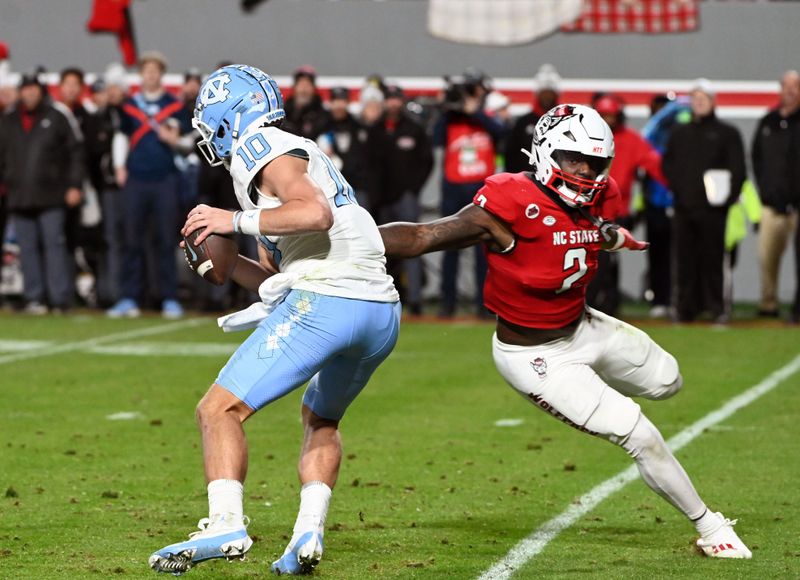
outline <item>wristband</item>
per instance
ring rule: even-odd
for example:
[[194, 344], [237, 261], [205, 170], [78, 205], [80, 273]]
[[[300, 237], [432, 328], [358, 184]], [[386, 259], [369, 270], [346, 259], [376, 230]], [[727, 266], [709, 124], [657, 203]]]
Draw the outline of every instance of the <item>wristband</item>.
[[261, 234], [260, 227], [260, 219], [261, 209], [255, 209], [253, 210], [246, 210], [241, 212], [241, 216], [239, 219], [239, 228], [242, 233], [249, 235], [257, 236]]
[[242, 215], [242, 211], [235, 211], [233, 215], [232, 222], [233, 220], [233, 229], [234, 233], [240, 233], [240, 223]]
[[614, 230], [617, 234], [617, 238], [613, 245], [609, 249], [609, 251], [617, 251], [621, 249], [625, 244], [626, 239], [625, 235], [622, 230], [622, 228], [617, 228]]

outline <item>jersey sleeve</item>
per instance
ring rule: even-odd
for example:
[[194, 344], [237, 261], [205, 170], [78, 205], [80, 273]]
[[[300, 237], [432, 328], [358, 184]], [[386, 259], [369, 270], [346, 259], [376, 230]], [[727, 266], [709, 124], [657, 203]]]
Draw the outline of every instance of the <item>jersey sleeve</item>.
[[278, 157], [287, 154], [303, 157], [303, 152], [308, 159], [308, 145], [303, 138], [285, 132], [273, 127], [262, 127], [244, 134], [238, 139], [232, 151], [230, 172], [235, 182], [247, 187], [263, 167]]
[[513, 174], [502, 173], [491, 176], [486, 179], [483, 187], [478, 191], [473, 199], [473, 204], [477, 205], [508, 224], [513, 224], [518, 214], [517, 208], [515, 184]]

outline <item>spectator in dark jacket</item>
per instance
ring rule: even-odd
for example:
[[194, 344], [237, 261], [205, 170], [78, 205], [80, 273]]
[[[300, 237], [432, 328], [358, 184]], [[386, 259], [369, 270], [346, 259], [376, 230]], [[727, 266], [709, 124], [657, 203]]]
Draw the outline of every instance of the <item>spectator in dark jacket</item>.
[[35, 73], [22, 76], [20, 87], [20, 100], [16, 109], [3, 117], [0, 123], [0, 181], [6, 184], [9, 194], [9, 209], [12, 215], [20, 245], [23, 273], [25, 281], [24, 292], [27, 312], [34, 314], [47, 313], [47, 303], [53, 310], [64, 310], [70, 306], [73, 292], [72, 275], [65, 237], [65, 217], [67, 207], [74, 207], [81, 203], [82, 195], [81, 188], [84, 177], [84, 160], [83, 147], [66, 116], [49, 102], [45, 88]]
[[59, 101], [57, 105], [62, 107], [67, 118], [73, 120], [74, 127], [84, 146], [86, 176], [83, 203], [68, 210], [66, 226], [68, 248], [75, 261], [77, 276], [77, 288], [79, 297], [89, 306], [97, 306], [97, 283], [104, 260], [104, 246], [101, 223], [101, 215], [98, 185], [100, 185], [97, 150], [99, 146], [98, 121], [90, 103], [88, 109], [83, 100], [85, 91], [84, 74], [80, 68], [70, 67], [61, 71], [59, 85]]
[[350, 92], [346, 87], [333, 87], [331, 91], [329, 124], [318, 139], [318, 143], [322, 150], [331, 158], [347, 181], [353, 187], [359, 205], [370, 211], [369, 184], [370, 180], [366, 149], [368, 132], [366, 127], [348, 111]]
[[761, 119], [755, 132], [752, 149], [752, 166], [763, 207], [759, 231], [759, 258], [761, 269], [761, 299], [759, 307], [759, 316], [777, 317], [779, 306], [777, 289], [781, 258], [797, 225], [800, 206], [800, 109], [800, 74], [796, 71], [787, 71], [781, 81], [780, 104]]
[[[405, 94], [398, 85], [391, 85], [386, 88], [384, 117], [371, 129], [369, 143], [371, 164], [378, 172], [374, 201], [378, 224], [397, 221], [418, 222], [420, 215], [419, 195], [429, 176], [433, 165], [433, 152], [431, 143], [424, 127], [408, 114], [405, 107]], [[404, 303], [408, 305], [412, 314], [420, 314], [422, 299], [422, 261], [418, 258], [404, 261], [404, 276], [400, 277]]]
[[730, 313], [730, 289], [725, 282], [728, 267], [725, 251], [725, 231], [728, 208], [738, 199], [746, 174], [744, 151], [741, 135], [735, 127], [718, 119], [715, 114], [715, 92], [707, 79], [699, 79], [691, 92], [692, 119], [690, 123], [676, 126], [670, 135], [663, 158], [663, 171], [674, 194], [675, 210], [673, 229], [675, 243], [676, 301], [676, 313], [678, 321], [691, 321], [702, 311], [709, 311], [716, 323], [727, 323]]
[[535, 126], [541, 115], [558, 104], [560, 77], [554, 66], [549, 64], [542, 64], [534, 79], [534, 89], [536, 93], [536, 100], [530, 112], [518, 118], [506, 140], [504, 153], [505, 161], [505, 171], [511, 173], [529, 171], [531, 167], [528, 156], [520, 151], [523, 149], [530, 150], [532, 145], [533, 131]]
[[120, 299], [120, 290], [124, 227], [124, 206], [122, 194], [117, 183], [113, 160], [113, 142], [121, 127], [121, 109], [126, 97], [127, 88], [123, 76], [111, 66], [102, 80], [92, 86], [92, 93], [97, 109], [93, 118], [94, 129], [87, 131], [87, 145], [90, 157], [90, 178], [100, 196], [102, 211], [102, 227], [105, 249], [103, 263], [99, 270], [98, 283], [98, 299], [105, 306], [113, 304]]
[[328, 112], [324, 109], [322, 100], [316, 89], [316, 73], [312, 66], [304, 66], [295, 71], [291, 97], [286, 101], [284, 109], [286, 114], [282, 129], [300, 136], [315, 140], [326, 128], [329, 122]]

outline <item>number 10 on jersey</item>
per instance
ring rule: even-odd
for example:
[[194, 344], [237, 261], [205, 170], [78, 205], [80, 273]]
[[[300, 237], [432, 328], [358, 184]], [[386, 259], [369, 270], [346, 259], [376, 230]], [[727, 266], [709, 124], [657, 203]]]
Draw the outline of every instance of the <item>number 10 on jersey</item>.
[[271, 151], [271, 147], [261, 133], [255, 133], [246, 140], [243, 145], [237, 148], [236, 153], [242, 160], [245, 164], [247, 170], [251, 171], [256, 165], [255, 161], [263, 158]]

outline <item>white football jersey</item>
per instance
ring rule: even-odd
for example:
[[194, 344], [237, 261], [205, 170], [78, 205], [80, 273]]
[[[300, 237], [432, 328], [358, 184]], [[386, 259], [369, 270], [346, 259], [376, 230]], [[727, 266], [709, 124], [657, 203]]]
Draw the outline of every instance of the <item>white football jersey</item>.
[[277, 157], [289, 153], [308, 158], [308, 174], [326, 196], [333, 214], [333, 225], [328, 231], [284, 236], [262, 235], [257, 237], [258, 241], [272, 256], [281, 273], [298, 275], [298, 281], [291, 287], [331, 296], [383, 302], [396, 302], [399, 297], [392, 278], [386, 273], [384, 247], [379, 231], [370, 214], [356, 203], [352, 188], [333, 164], [313, 141], [268, 126], [248, 129], [236, 142], [229, 168], [238, 202], [243, 210], [278, 208], [282, 202], [275, 196], [262, 194], [256, 187], [254, 180], [260, 170]]

